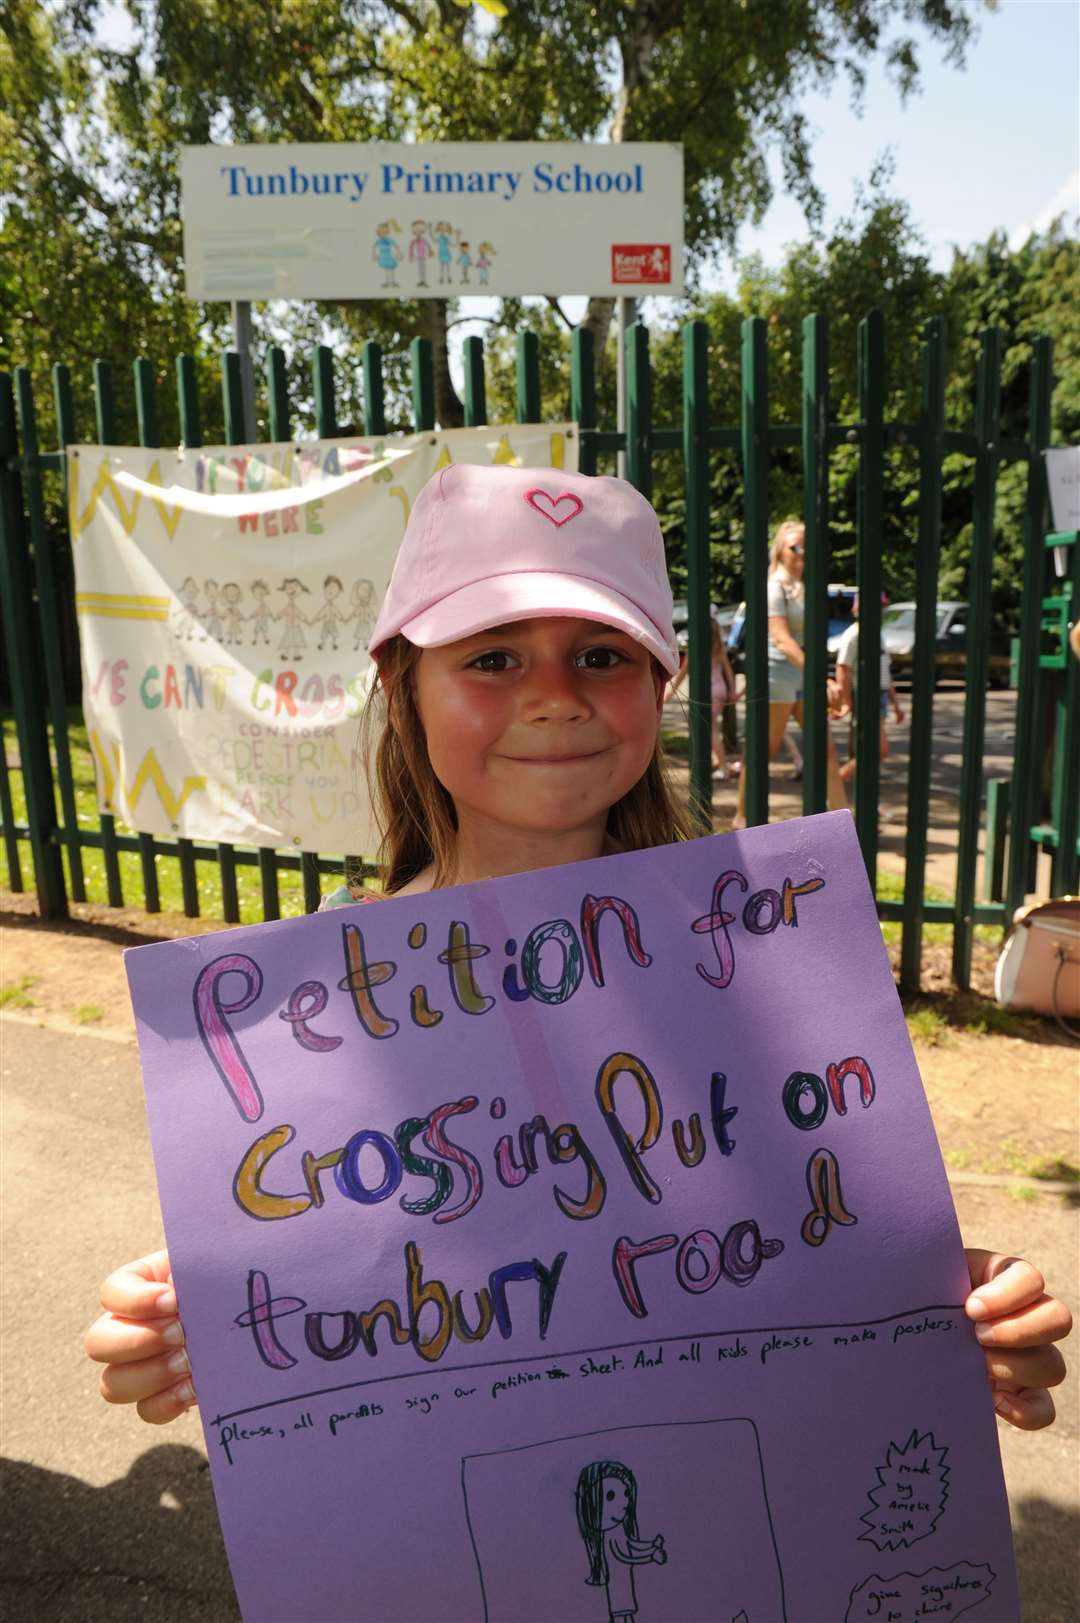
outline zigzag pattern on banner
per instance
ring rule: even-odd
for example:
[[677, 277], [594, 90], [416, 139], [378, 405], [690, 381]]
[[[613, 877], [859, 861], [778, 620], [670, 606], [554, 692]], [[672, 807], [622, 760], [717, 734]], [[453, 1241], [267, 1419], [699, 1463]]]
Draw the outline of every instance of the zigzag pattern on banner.
[[120, 743], [112, 743], [112, 760], [97, 731], [91, 728], [89, 736], [92, 752], [101, 774], [104, 792], [102, 798], [104, 810], [116, 809], [116, 792], [118, 779], [121, 799], [131, 813], [135, 812], [144, 789], [148, 782], [152, 784], [170, 821], [175, 823], [184, 804], [191, 795], [207, 787], [205, 774], [185, 778], [178, 795], [174, 793], [152, 748], [147, 751], [137, 769], [128, 789], [123, 784]]
[[[81, 458], [72, 455], [69, 461], [69, 521], [72, 540], [76, 542], [95, 516], [99, 499], [108, 492], [125, 533], [129, 538], [135, 529], [142, 499], [141, 494], [136, 491], [129, 507], [120, 488], [113, 478], [107, 459], [103, 461], [84, 508], [79, 510], [79, 477]], [[173, 539], [184, 511], [181, 506], [171, 507], [156, 498], [152, 503], [171, 541]], [[161, 486], [162, 482], [160, 463], [155, 461], [146, 475], [146, 482]]]
[[77, 592], [75, 598], [77, 616], [162, 621], [168, 620], [172, 600], [168, 597], [160, 597], [136, 594]]

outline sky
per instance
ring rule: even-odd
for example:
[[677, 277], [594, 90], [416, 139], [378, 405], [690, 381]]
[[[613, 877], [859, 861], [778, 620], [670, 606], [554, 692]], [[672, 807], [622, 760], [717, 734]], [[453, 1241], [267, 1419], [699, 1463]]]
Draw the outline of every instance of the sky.
[[[904, 104], [880, 65], [870, 67], [861, 117], [852, 110], [846, 81], [839, 77], [830, 95], [806, 95], [800, 105], [815, 133], [813, 149], [814, 173], [826, 200], [824, 232], [852, 210], [858, 183], [866, 183], [878, 159], [890, 152], [894, 165], [891, 192], [906, 199], [936, 269], [948, 269], [954, 245], [966, 248], [1003, 228], [1014, 245], [1064, 212], [1077, 230], [1080, 210], [1080, 0], [999, 0], [997, 11], [984, 13], [962, 71], [944, 62], [941, 47], [921, 37], [921, 89]], [[776, 196], [761, 225], [741, 231], [736, 255], [760, 254], [768, 265], [780, 264], [786, 244], [805, 240], [810, 231], [797, 204], [783, 194], [778, 159], [771, 163]], [[481, 318], [496, 313], [496, 300], [461, 300], [462, 323], [452, 329], [455, 362], [466, 334], [485, 331]], [[706, 289], [732, 291], [736, 283], [736, 257], [720, 254], [703, 275]], [[107, 7], [104, 32], [123, 36], [131, 26], [119, 5]], [[586, 300], [569, 296], [560, 302], [572, 322], [580, 319]], [[642, 313], [649, 319], [659, 301], [646, 301]]]
[[[922, 36], [921, 89], [904, 104], [880, 64], [870, 68], [861, 117], [852, 110], [846, 81], [838, 79], [830, 95], [806, 95], [800, 105], [814, 131], [813, 160], [816, 180], [826, 199], [824, 232], [852, 211], [858, 183], [866, 184], [877, 160], [890, 151], [896, 169], [889, 190], [906, 199], [936, 269], [947, 270], [954, 246], [965, 248], [1004, 228], [1014, 246], [1064, 212], [1076, 228], [1080, 208], [1080, 0], [1002, 0], [996, 12], [985, 14], [962, 71], [945, 62], [941, 48]], [[760, 254], [768, 265], [779, 265], [787, 243], [806, 241], [810, 231], [798, 203], [783, 194], [778, 157], [772, 156], [771, 169], [776, 196], [760, 226], [741, 231], [736, 256]], [[737, 280], [736, 258], [724, 254], [705, 272], [704, 285], [710, 290], [733, 291]], [[561, 302], [572, 320], [578, 319], [586, 301], [572, 298]]]

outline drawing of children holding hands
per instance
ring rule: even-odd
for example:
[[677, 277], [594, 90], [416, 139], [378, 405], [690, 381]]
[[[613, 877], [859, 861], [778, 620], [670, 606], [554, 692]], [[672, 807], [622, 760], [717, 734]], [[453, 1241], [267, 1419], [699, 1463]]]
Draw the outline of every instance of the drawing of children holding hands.
[[270, 591], [268, 584], [263, 579], [257, 579], [251, 583], [251, 592], [255, 602], [255, 607], [250, 617], [253, 625], [252, 636], [252, 646], [256, 646], [260, 641], [268, 647], [270, 643], [270, 621], [274, 618], [268, 606]]
[[443, 221], [436, 224], [433, 233], [439, 269], [438, 284], [449, 284], [452, 280], [452, 226], [447, 222]]
[[212, 640], [220, 642], [223, 636], [223, 626], [219, 598], [220, 590], [219, 583], [214, 579], [210, 578], [205, 581], [204, 592], [206, 603], [202, 618], [203, 632], [200, 640]]
[[589, 1586], [605, 1586], [609, 1623], [636, 1618], [638, 1613], [633, 1567], [652, 1563], [663, 1565], [668, 1561], [662, 1534], [650, 1540], [640, 1539], [637, 1520], [637, 1482], [628, 1467], [616, 1461], [597, 1461], [583, 1468], [578, 1478], [575, 1500], [578, 1524], [590, 1563]]
[[427, 287], [426, 263], [428, 258], [434, 255], [435, 250], [428, 234], [428, 223], [419, 219], [411, 224], [412, 235], [408, 247], [408, 258], [410, 262], [416, 262], [419, 287]]
[[319, 651], [323, 651], [328, 639], [334, 652], [338, 650], [339, 627], [344, 623], [345, 617], [336, 604], [343, 590], [342, 581], [337, 577], [329, 574], [324, 581], [324, 601], [322, 606], [311, 618], [309, 623], [313, 625], [321, 623], [322, 628], [317, 646]]
[[479, 285], [487, 286], [489, 282], [488, 274], [492, 257], [496, 251], [491, 242], [486, 241], [479, 244], [477, 255], [476, 264], [479, 275]]
[[280, 614], [275, 617], [284, 620], [285, 627], [279, 647], [281, 658], [299, 660], [306, 645], [306, 640], [303, 629], [304, 618], [297, 599], [301, 592], [308, 592], [309, 588], [295, 577], [287, 577], [278, 589], [286, 594], [286, 603]]
[[224, 607], [224, 635], [223, 642], [225, 646], [238, 646], [242, 643], [241, 629], [242, 623], [247, 617], [241, 610], [239, 605], [242, 599], [242, 590], [238, 583], [231, 581], [225, 583], [221, 589], [221, 596]]
[[175, 619], [175, 634], [179, 640], [191, 641], [198, 618], [198, 599], [199, 587], [196, 580], [189, 576], [183, 581], [179, 590], [179, 605], [174, 609]]
[[469, 284], [469, 270], [472, 263], [469, 242], [459, 239], [459, 257], [458, 262], [461, 273], [461, 282], [464, 286]]
[[394, 219], [380, 224], [376, 227], [376, 239], [373, 250], [373, 257], [384, 273], [382, 287], [397, 287], [395, 271], [401, 257], [400, 249], [390, 233], [399, 232], [401, 228]]
[[355, 622], [354, 641], [354, 652], [362, 647], [366, 650], [376, 614], [375, 587], [369, 579], [359, 579], [354, 582], [351, 592], [352, 611], [348, 617], [350, 621]]

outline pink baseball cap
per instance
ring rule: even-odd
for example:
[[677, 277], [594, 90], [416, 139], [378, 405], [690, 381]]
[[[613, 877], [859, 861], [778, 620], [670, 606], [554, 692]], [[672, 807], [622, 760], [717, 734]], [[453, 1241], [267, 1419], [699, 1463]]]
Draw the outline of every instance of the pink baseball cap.
[[444, 468], [428, 481], [415, 501], [369, 647], [372, 655], [396, 633], [420, 647], [440, 646], [502, 624], [535, 617], [577, 617], [612, 625], [642, 643], [671, 675], [679, 666], [662, 534], [653, 508], [630, 483], [616, 478], [586, 476], [554, 469], [460, 464]]

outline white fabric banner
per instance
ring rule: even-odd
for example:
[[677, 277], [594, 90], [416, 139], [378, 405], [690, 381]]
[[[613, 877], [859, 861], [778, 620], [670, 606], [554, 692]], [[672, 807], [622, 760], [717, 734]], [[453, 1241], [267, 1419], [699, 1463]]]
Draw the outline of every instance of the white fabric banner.
[[374, 669], [366, 650], [413, 500], [432, 473], [451, 462], [576, 468], [578, 443], [572, 424], [474, 428], [404, 436], [170, 451], [82, 446], [68, 448], [69, 503], [83, 676], [83, 706], [96, 772], [99, 807], [140, 832], [323, 853], [373, 855], [376, 843], [362, 765], [356, 752], [357, 722]]

